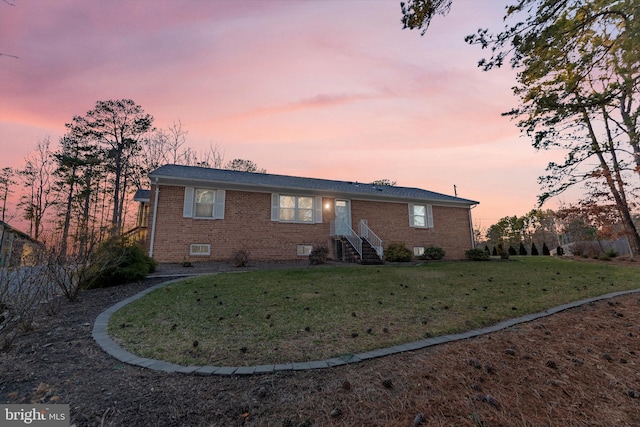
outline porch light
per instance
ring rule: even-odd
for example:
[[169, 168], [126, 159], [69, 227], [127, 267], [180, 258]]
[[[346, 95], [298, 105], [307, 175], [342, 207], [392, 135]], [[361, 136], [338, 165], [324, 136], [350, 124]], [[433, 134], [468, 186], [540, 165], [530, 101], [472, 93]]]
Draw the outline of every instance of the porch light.
[[329, 211], [331, 207], [331, 204], [329, 203], [325, 203], [324, 207], [326, 211]]

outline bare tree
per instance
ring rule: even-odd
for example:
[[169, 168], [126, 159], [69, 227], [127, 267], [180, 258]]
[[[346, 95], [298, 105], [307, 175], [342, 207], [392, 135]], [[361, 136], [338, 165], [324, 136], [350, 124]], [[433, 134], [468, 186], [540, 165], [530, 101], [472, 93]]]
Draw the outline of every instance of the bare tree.
[[183, 129], [181, 121], [179, 120], [168, 127], [167, 140], [168, 151], [166, 159], [168, 163], [179, 164], [184, 155], [184, 150], [181, 150], [182, 146], [186, 143], [187, 131]]
[[206, 151], [201, 151], [199, 155], [195, 150], [188, 147], [184, 150], [184, 154], [182, 164], [190, 166], [194, 166], [212, 168], [222, 168], [223, 165], [224, 155], [221, 151], [218, 144], [213, 145], [211, 143]]
[[42, 232], [43, 223], [47, 210], [56, 203], [55, 196], [52, 185], [52, 176], [54, 169], [54, 163], [52, 160], [52, 154], [50, 150], [50, 137], [44, 139], [37, 143], [35, 150], [30, 156], [25, 159], [25, 168], [19, 172], [25, 185], [29, 189], [28, 193], [23, 195], [19, 204], [24, 210], [24, 218], [30, 221], [30, 235], [37, 240]]

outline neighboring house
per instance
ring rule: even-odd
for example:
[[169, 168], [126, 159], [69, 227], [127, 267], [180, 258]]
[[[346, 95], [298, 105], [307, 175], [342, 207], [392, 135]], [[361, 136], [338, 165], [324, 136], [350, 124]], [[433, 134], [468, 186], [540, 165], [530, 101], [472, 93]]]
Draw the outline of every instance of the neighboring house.
[[25, 265], [34, 265], [42, 248], [42, 244], [32, 238], [27, 234], [16, 229], [4, 222], [0, 220], [0, 268], [8, 268], [17, 267]]
[[463, 259], [465, 251], [473, 247], [471, 210], [478, 202], [415, 188], [376, 185], [361, 183], [174, 165], [165, 165], [150, 173], [151, 187], [149, 198], [149, 235], [146, 243], [150, 256], [161, 262], [228, 260], [240, 249], [249, 250], [251, 260], [291, 260], [308, 256], [314, 245], [327, 245], [334, 260], [347, 260], [352, 254], [356, 261], [365, 261], [372, 256], [379, 261], [385, 247], [392, 243], [403, 243], [418, 256], [428, 246], [441, 246], [449, 259]]

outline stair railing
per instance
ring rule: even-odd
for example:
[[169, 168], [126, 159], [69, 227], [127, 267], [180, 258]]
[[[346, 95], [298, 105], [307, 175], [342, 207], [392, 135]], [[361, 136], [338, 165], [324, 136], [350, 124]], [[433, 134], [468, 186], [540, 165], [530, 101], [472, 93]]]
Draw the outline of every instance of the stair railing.
[[384, 250], [382, 240], [369, 228], [367, 220], [361, 220], [359, 224], [359, 235], [368, 242], [371, 246], [376, 252], [380, 259], [383, 259]]
[[351, 228], [347, 222], [343, 221], [331, 221], [331, 235], [333, 236], [346, 238], [347, 240], [356, 251], [362, 260], [362, 238]]

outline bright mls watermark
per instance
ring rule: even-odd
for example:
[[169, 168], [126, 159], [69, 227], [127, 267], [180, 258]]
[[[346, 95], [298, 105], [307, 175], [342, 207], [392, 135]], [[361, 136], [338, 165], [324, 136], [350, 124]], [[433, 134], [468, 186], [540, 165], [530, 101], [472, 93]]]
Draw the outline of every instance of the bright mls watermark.
[[68, 404], [35, 405], [7, 404], [0, 404], [0, 426], [5, 427], [24, 426], [47, 427], [69, 427], [70, 423], [70, 412]]

